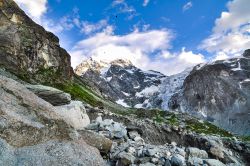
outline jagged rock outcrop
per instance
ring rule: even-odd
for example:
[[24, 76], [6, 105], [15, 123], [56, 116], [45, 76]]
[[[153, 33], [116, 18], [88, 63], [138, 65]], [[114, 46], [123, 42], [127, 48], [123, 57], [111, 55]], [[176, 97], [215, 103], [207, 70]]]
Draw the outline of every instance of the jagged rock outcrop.
[[64, 92], [55, 88], [53, 88], [48, 86], [38, 85], [34, 85], [28, 84], [30, 85], [26, 85], [26, 88], [33, 92], [34, 93], [41, 98], [55, 106], [65, 105], [70, 103], [71, 99], [71, 98], [70, 94]]
[[13, 0], [0, 0], [0, 67], [5, 68], [13, 73], [26, 80], [42, 83], [50, 83], [59, 82], [70, 81], [73, 74], [70, 61], [70, 56], [65, 50], [61, 48], [59, 44], [59, 40], [56, 36], [51, 33], [44, 30], [44, 28], [32, 21], [16, 4]]
[[246, 50], [243, 55], [243, 56], [226, 60], [222, 60], [211, 63], [196, 66], [184, 81], [183, 89], [183, 93], [178, 96], [175, 101], [179, 106], [179, 110], [191, 113], [199, 117], [204, 118], [223, 128], [238, 134], [246, 135], [250, 135], [250, 64], [250, 60], [249, 55], [250, 50]]
[[93, 59], [89, 59], [83, 62], [75, 68], [75, 73], [82, 77], [82, 79], [86, 80], [92, 87], [96, 87], [102, 95], [113, 101], [126, 107], [134, 107], [139, 108], [143, 107], [148, 108], [155, 108], [161, 106], [162, 100], [157, 97], [159, 89], [159, 85], [161, 84], [161, 80], [167, 77], [159, 72], [153, 71], [143, 71], [134, 66], [130, 61], [119, 59], [109, 63], [98, 61]]

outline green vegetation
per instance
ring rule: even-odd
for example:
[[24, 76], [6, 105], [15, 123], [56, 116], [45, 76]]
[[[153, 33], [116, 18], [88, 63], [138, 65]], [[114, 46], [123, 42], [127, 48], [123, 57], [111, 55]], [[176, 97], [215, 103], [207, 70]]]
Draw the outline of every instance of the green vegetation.
[[56, 89], [57, 88], [61, 90], [70, 94], [72, 94], [71, 95], [73, 99], [77, 99], [89, 104], [92, 106], [97, 107], [103, 107], [103, 104], [100, 99], [91, 92], [91, 91], [84, 87], [78, 84], [74, 83], [70, 84], [60, 84], [56, 85]]
[[198, 120], [190, 119], [192, 120], [187, 120], [186, 122], [187, 128], [198, 133], [202, 133], [210, 135], [218, 135], [224, 137], [232, 137], [233, 135], [225, 130], [222, 129], [208, 122], [199, 122]]
[[250, 142], [250, 135], [248, 136], [243, 136], [239, 138], [243, 141]]

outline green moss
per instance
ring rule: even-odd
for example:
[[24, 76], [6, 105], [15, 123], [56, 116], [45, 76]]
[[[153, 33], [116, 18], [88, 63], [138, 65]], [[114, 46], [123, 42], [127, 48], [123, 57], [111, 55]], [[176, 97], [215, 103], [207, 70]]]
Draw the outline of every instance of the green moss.
[[167, 123], [171, 125], [179, 125], [179, 121], [176, 115], [175, 114], [171, 114], [173, 115], [167, 116]]
[[191, 119], [193, 120], [190, 120], [186, 121], [187, 128], [198, 133], [202, 133], [210, 135], [217, 135], [225, 137], [230, 137], [234, 136], [230, 133], [212, 124], [208, 122], [200, 122], [197, 120]]
[[250, 135], [248, 136], [241, 136], [240, 138], [241, 140], [246, 142], [250, 142]]
[[74, 83], [72, 84], [59, 84], [55, 86], [57, 88], [61, 90], [70, 94], [71, 94], [72, 98], [75, 99], [80, 100], [91, 105], [95, 107], [102, 107], [103, 105], [103, 104], [99, 99], [98, 101], [98, 97], [97, 97], [87, 89], [81, 85]]

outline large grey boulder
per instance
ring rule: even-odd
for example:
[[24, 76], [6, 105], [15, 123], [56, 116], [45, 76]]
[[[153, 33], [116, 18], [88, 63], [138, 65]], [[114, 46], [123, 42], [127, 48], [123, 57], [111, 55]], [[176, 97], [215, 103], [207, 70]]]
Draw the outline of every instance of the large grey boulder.
[[90, 124], [90, 120], [87, 114], [84, 106], [82, 102], [78, 101], [71, 101], [71, 103], [67, 105], [60, 106], [54, 107], [56, 108], [55, 110], [64, 120], [64, 121], [75, 129], [78, 130], [84, 129], [86, 126]]
[[65, 165], [76, 166], [83, 165], [83, 166], [87, 165], [92, 166], [105, 166], [106, 164], [100, 155], [98, 150], [86, 144], [83, 140], [73, 141], [60, 141], [56, 140], [50, 141], [32, 146], [27, 146], [19, 148], [11, 147], [13, 146], [8, 145], [6, 141], [0, 139], [0, 165], [6, 165], [10, 166], [23, 165], [31, 166], [35, 165], [40, 166], [61, 166]]
[[64, 92], [55, 88], [53, 88], [48, 86], [40, 85], [34, 85], [28, 84], [30, 85], [26, 85], [26, 88], [33, 92], [34, 93], [41, 98], [55, 106], [66, 105], [64, 104], [69, 104], [71, 100], [71, 98], [70, 94]]
[[204, 159], [208, 158], [208, 155], [206, 151], [205, 150], [201, 150], [197, 148], [193, 147], [188, 147], [186, 150], [189, 157], [195, 157]]
[[64, 121], [64, 119], [57, 113], [55, 108], [49, 103], [40, 98], [30, 91], [23, 85], [9, 78], [0, 75], [0, 133], [0, 137], [3, 138], [11, 145], [21, 147], [19, 146], [31, 145], [57, 138], [60, 139], [68, 139], [72, 130], [72, 127]]

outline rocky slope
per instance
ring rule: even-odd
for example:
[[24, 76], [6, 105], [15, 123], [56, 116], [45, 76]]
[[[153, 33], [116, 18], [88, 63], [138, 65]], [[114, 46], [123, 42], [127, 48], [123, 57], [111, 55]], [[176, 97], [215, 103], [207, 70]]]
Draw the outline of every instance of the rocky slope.
[[241, 57], [225, 60], [213, 62], [213, 63], [196, 66], [188, 76], [185, 80], [183, 86], [183, 92], [178, 94], [177, 97], [173, 97], [172, 100], [175, 105], [171, 105], [170, 107], [179, 109], [179, 110], [191, 113], [195, 115], [206, 119], [223, 128], [236, 133], [244, 135], [249, 135], [250, 133], [250, 86], [250, 50], [246, 50]]
[[113, 101], [126, 107], [145, 108], [156, 108], [161, 106], [162, 100], [157, 98], [158, 93], [161, 82], [166, 76], [158, 72], [154, 71], [144, 71], [134, 66], [131, 62], [119, 59], [114, 61], [110, 63], [106, 63], [101, 61], [97, 61], [93, 59], [88, 59], [75, 68], [75, 73], [80, 76], [89, 84], [96, 89], [105, 97]]
[[31, 20], [12, 0], [1, 0], [0, 4], [0, 66], [4, 67], [13, 73], [27, 80], [35, 82], [51, 83], [58, 82], [62, 82], [66, 80], [70, 80], [72, 76], [73, 72], [70, 63], [70, 56], [65, 50], [60, 47], [59, 43], [59, 39], [53, 34], [44, 30], [44, 28], [38, 25]]

